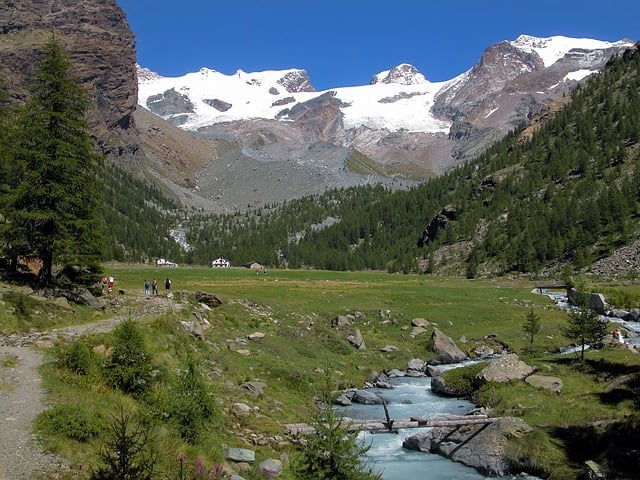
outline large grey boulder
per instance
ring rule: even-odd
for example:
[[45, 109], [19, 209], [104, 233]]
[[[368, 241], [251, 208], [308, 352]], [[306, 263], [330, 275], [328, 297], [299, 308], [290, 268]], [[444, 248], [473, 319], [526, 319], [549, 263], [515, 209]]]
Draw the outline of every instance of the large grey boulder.
[[489, 362], [487, 366], [478, 374], [478, 380], [482, 383], [494, 381], [494, 382], [505, 383], [514, 380], [522, 380], [533, 373], [533, 368], [520, 360], [517, 354], [513, 353], [503, 353], [500, 357]]
[[255, 460], [255, 451], [247, 449], [239, 448], [226, 448], [224, 452], [225, 459], [230, 460], [236, 462], [242, 462], [253, 463]]
[[536, 388], [548, 390], [558, 394], [562, 391], [563, 383], [561, 379], [557, 377], [546, 376], [533, 374], [525, 378], [525, 382], [532, 386]]
[[[587, 293], [586, 296], [586, 302], [587, 306], [599, 314], [604, 315], [608, 307], [604, 295], [597, 293]], [[572, 288], [567, 291], [567, 297], [570, 303], [574, 305], [578, 304], [578, 300], [579, 292], [574, 288]]]
[[431, 378], [431, 388], [432, 392], [442, 395], [452, 397], [456, 397], [463, 396], [466, 392], [460, 392], [449, 387], [443, 377], [439, 375]]
[[467, 355], [459, 349], [453, 340], [435, 327], [432, 335], [434, 354], [435, 352], [435, 360], [440, 363], [443, 364], [459, 363], [467, 359]]
[[361, 389], [356, 391], [351, 399], [352, 403], [367, 404], [382, 404], [383, 402], [382, 398], [370, 391]]
[[438, 427], [428, 432], [415, 435], [404, 440], [403, 448], [426, 452], [436, 453], [476, 469], [484, 475], [497, 476], [502, 476], [517, 472], [511, 472], [511, 464], [506, 453], [509, 439], [520, 437], [532, 431], [532, 428], [521, 419], [510, 417], [503, 417], [485, 425], [465, 425], [458, 427]]
[[412, 358], [407, 364], [407, 375], [412, 376], [412, 373], [418, 373], [424, 376], [424, 372], [427, 365], [425, 361], [420, 358]]

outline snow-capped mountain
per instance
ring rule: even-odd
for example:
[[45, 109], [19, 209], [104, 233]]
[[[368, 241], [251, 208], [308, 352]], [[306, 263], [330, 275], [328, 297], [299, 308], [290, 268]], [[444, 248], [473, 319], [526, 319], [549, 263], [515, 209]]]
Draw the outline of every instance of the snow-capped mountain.
[[187, 130], [194, 130], [217, 123], [260, 118], [290, 121], [290, 110], [293, 105], [308, 102], [329, 92], [342, 103], [343, 124], [346, 129], [362, 127], [373, 129], [385, 128], [393, 131], [402, 130], [430, 132], [448, 132], [450, 123], [435, 118], [430, 112], [436, 93], [448, 82], [430, 83], [415, 67], [405, 64], [374, 76], [371, 85], [339, 88], [320, 92], [315, 91], [304, 70], [268, 71], [249, 73], [239, 70], [233, 75], [226, 75], [208, 68], [176, 78], [166, 78], [139, 68], [139, 104]]
[[[448, 81], [432, 82], [412, 65], [404, 64], [373, 75], [369, 85], [337, 88], [316, 92], [305, 70], [296, 69], [247, 73], [241, 70], [230, 76], [207, 68], [175, 78], [163, 77], [138, 66], [139, 104], [182, 129], [207, 137], [225, 147], [217, 150], [215, 160], [229, 168], [206, 168], [197, 173], [195, 181], [199, 194], [221, 197], [232, 193], [219, 178], [226, 176], [228, 186], [234, 177], [243, 176], [244, 185], [256, 184], [254, 198], [249, 198], [247, 204], [260, 204], [270, 178], [280, 182], [295, 169], [300, 169], [301, 178], [317, 175], [322, 181], [288, 183], [288, 191], [281, 200], [330, 188], [371, 181], [371, 177], [423, 179], [443, 172], [477, 153], [515, 127], [537, 115], [551, 102], [564, 102], [573, 86], [604, 67], [611, 57], [634, 45], [628, 39], [614, 42], [558, 36], [541, 38], [523, 35], [512, 41], [504, 41], [488, 47], [475, 65]], [[248, 165], [243, 174], [229, 172], [244, 162]]]
[[[330, 91], [342, 105], [341, 109], [345, 129], [360, 128], [432, 133], [449, 132], [451, 119], [433, 113], [432, 108], [438, 95], [448, 98], [472, 80], [473, 73], [482, 69], [477, 67], [446, 82], [430, 82], [412, 65], [402, 64], [393, 69], [373, 75], [370, 85], [338, 88], [320, 92], [315, 91], [305, 70], [268, 71], [249, 73], [239, 70], [233, 75], [226, 75], [208, 68], [179, 77], [164, 77], [139, 67], [139, 104], [187, 130], [194, 130], [217, 123], [260, 118], [290, 121], [289, 113], [291, 105], [305, 103]], [[584, 65], [573, 64], [556, 85], [546, 87], [561, 88], [562, 84], [580, 80], [602, 67], [600, 61], [608, 59], [612, 51], [633, 45], [630, 41], [610, 42], [588, 39], [577, 39], [560, 36], [545, 38], [522, 35], [514, 41], [498, 43], [497, 47], [512, 47], [500, 55], [505, 62], [493, 61], [504, 66], [499, 77], [494, 75], [490, 78], [495, 90], [507, 81], [521, 75], [549, 68], [568, 56], [588, 57]], [[600, 62], [593, 65], [594, 53]]]

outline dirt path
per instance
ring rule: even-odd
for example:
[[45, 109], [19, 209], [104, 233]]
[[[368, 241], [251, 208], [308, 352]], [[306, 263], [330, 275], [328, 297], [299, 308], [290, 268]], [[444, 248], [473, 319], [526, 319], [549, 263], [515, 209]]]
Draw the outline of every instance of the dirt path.
[[[48, 407], [38, 370], [44, 359], [43, 355], [33, 347], [42, 341], [46, 343], [62, 338], [71, 338], [87, 334], [93, 334], [111, 331], [125, 316], [116, 316], [106, 320], [56, 329], [50, 331], [16, 335], [0, 338], [0, 480], [31, 480], [39, 478], [56, 478], [51, 476], [51, 472], [60, 472], [68, 469], [63, 460], [50, 454], [45, 453], [38, 444], [32, 428], [35, 418]], [[141, 310], [134, 316], [137, 318], [179, 309], [172, 301], [164, 297], [158, 297], [151, 300], [139, 299], [138, 303], [143, 302]]]
[[0, 347], [0, 361], [9, 360], [13, 363], [15, 358], [15, 366], [0, 368], [0, 439], [0, 478], [8, 480], [15, 479], [27, 480], [37, 478], [47, 472], [59, 471], [63, 468], [60, 461], [52, 455], [46, 454], [38, 447], [32, 431], [32, 424], [37, 415], [46, 408], [44, 392], [41, 387], [38, 369], [43, 359], [41, 354], [28, 347], [6, 347]]

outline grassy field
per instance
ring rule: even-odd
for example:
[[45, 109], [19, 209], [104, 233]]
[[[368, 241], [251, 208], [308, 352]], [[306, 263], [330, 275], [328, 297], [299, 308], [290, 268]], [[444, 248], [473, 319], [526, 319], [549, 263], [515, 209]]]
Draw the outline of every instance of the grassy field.
[[[628, 393], [608, 394], [608, 383], [618, 376], [639, 370], [639, 356], [627, 350], [588, 351], [586, 364], [577, 366], [575, 358], [554, 354], [569, 341], [561, 335], [567, 317], [547, 297], [534, 293], [534, 282], [524, 279], [473, 280], [366, 272], [269, 270], [266, 275], [242, 268], [218, 269], [185, 267], [161, 269], [154, 266], [106, 265], [106, 274], [115, 276], [115, 289], [104, 313], [77, 307], [65, 317], [65, 309], [46, 315], [52, 325], [118, 316], [135, 318], [135, 326], [141, 332], [154, 381], [143, 395], [124, 394], [105, 380], [102, 357], [95, 354], [81, 375], [60, 367], [61, 352], [69, 351], [65, 345], [50, 350], [43, 374], [52, 404], [66, 406], [97, 421], [99, 434], [89, 438], [77, 439], [46, 427], [52, 419], [40, 423], [40, 434], [50, 449], [69, 458], [74, 465], [94, 465], [108, 424], [121, 409], [136, 415], [136, 420], [153, 428], [159, 470], [171, 472], [181, 454], [212, 464], [223, 462], [223, 445], [255, 449], [257, 460], [294, 452], [294, 447], [283, 442], [283, 424], [307, 421], [312, 400], [330, 377], [334, 388], [359, 387], [383, 369], [404, 369], [411, 358], [430, 359], [430, 331], [412, 337], [411, 319], [424, 318], [454, 340], [463, 351], [472, 352], [476, 346], [506, 345], [540, 371], [564, 379], [561, 396], [534, 389], [523, 382], [493, 387], [483, 392], [483, 398], [499, 414], [520, 416], [537, 429], [529, 442], [512, 448], [526, 450], [536, 446], [533, 465], [557, 471], [555, 478], [568, 478], [584, 460], [562, 437], [587, 422], [614, 422], [635, 414], [634, 400]], [[167, 420], [176, 383], [194, 360], [216, 409], [213, 415], [200, 425], [195, 438], [185, 439], [174, 422]], [[351, 315], [367, 346], [358, 351], [330, 323], [336, 315]], [[524, 354], [528, 343], [522, 327], [531, 309], [541, 318], [541, 332], [535, 336], [534, 351]], [[23, 329], [46, 303], [25, 306], [21, 321], [3, 322], [3, 331]], [[190, 299], [196, 290], [217, 296], [223, 304], [208, 311]], [[113, 348], [116, 342], [111, 334], [101, 334], [81, 340], [89, 348]], [[201, 340], [181, 329], [180, 322], [192, 322], [198, 317], [206, 323]], [[145, 299], [143, 281], [158, 278], [159, 298]], [[249, 405], [253, 412], [244, 418], [231, 415], [232, 405], [238, 401]], [[6, 301], [0, 304], [0, 319], [16, 318], [15, 304]], [[623, 298], [633, 298], [640, 290], [639, 285], [625, 285]], [[171, 277], [173, 301], [166, 300], [164, 278]], [[390, 343], [399, 350], [384, 354], [380, 349]], [[249, 480], [260, 478], [256, 472], [241, 472]], [[247, 340], [255, 331], [264, 334], [263, 339]], [[248, 382], [261, 386], [259, 393], [247, 387]], [[613, 295], [619, 287], [606, 285]], [[84, 478], [76, 470], [70, 478]]]

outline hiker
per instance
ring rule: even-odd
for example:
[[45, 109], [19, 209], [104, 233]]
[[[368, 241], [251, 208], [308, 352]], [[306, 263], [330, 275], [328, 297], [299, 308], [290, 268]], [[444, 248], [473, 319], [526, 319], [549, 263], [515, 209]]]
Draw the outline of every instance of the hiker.
[[168, 295], [169, 291], [170, 293], [171, 285], [171, 280], [167, 277], [165, 281], [165, 289]]
[[109, 276], [108, 283], [108, 293], [112, 293], [114, 284], [114, 278], [113, 276]]
[[148, 281], [148, 280], [145, 279], [144, 282], [145, 296], [148, 297], [149, 297], [150, 293], [150, 285]]
[[158, 283], [156, 278], [154, 278], [152, 282], [152, 293], [153, 295], [157, 295], [158, 294], [158, 290], [157, 287]]

